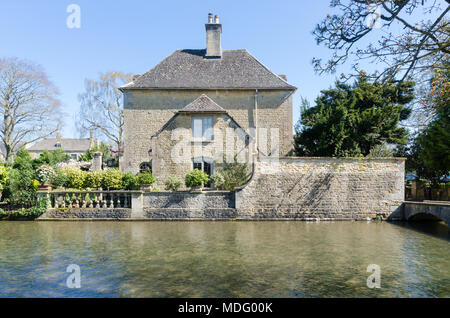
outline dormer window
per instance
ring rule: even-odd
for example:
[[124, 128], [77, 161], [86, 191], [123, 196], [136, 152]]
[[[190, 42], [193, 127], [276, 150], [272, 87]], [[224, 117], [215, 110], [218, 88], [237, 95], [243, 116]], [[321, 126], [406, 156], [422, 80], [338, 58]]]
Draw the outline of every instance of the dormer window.
[[211, 117], [193, 117], [192, 120], [192, 133], [194, 140], [213, 140], [213, 118]]

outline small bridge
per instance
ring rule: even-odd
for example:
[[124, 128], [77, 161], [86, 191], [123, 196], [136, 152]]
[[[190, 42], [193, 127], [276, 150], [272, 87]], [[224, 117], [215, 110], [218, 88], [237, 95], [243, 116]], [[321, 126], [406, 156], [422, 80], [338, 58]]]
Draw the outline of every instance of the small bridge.
[[408, 202], [408, 201], [404, 203], [403, 215], [403, 219], [409, 221], [422, 221], [428, 220], [433, 221], [444, 221], [449, 228], [450, 226], [450, 202]]

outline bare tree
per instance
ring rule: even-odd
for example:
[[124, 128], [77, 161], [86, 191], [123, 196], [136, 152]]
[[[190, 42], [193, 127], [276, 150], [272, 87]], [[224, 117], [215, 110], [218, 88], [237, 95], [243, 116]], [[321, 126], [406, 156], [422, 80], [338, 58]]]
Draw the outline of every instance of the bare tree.
[[4, 58], [0, 60], [0, 114], [2, 117], [0, 124], [0, 137], [5, 149], [4, 157], [7, 161], [11, 160], [16, 150], [22, 145], [26, 143], [32, 143], [38, 140], [49, 136], [54, 133], [60, 128], [62, 115], [60, 108], [60, 103], [57, 98], [58, 92], [56, 88], [49, 80], [42, 67], [33, 63], [15, 58]]
[[[313, 58], [313, 65], [318, 73], [328, 72], [333, 73], [339, 65], [351, 61], [354, 74], [341, 74], [341, 78], [348, 78], [361, 72], [359, 62], [364, 60], [380, 65], [381, 71], [371, 75], [377, 80], [391, 80], [395, 78], [400, 81], [416, 75], [416, 79], [425, 72], [430, 75], [435, 67], [440, 65], [449, 58], [450, 48], [450, 0], [332, 0], [330, 6], [338, 11], [338, 14], [329, 15], [317, 25], [313, 33], [318, 44], [322, 44], [333, 51], [331, 58], [325, 62], [318, 58]], [[363, 43], [363, 47], [356, 46]], [[364, 45], [363, 40], [369, 43]]]
[[114, 143], [120, 149], [123, 139], [123, 129], [124, 123], [122, 95], [118, 88], [132, 80], [132, 75], [119, 72], [110, 72], [106, 73], [101, 73], [99, 80], [91, 80], [87, 79], [85, 82], [85, 92], [78, 96], [80, 103], [78, 127], [81, 135], [90, 130], [94, 130], [98, 134], [102, 135]]

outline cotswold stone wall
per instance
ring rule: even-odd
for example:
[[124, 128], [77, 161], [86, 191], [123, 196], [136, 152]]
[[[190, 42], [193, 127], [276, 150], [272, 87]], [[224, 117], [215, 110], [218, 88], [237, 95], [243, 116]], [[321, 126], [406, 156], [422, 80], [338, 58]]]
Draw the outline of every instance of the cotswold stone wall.
[[123, 208], [106, 209], [100, 208], [72, 208], [68, 209], [50, 209], [45, 212], [39, 219], [126, 219], [131, 217], [131, 209]]
[[252, 180], [241, 190], [236, 192], [236, 208], [238, 212], [238, 217], [248, 219], [263, 219], [280, 218], [309, 220], [322, 219], [358, 220], [380, 216], [384, 218], [401, 208], [404, 197], [404, 158], [354, 159], [319, 158], [284, 158], [277, 162], [269, 160], [257, 163]]
[[354, 159], [315, 158], [285, 158], [278, 161], [261, 159], [256, 163], [251, 180], [241, 189], [234, 192], [218, 191], [210, 191], [195, 193], [186, 191], [174, 192], [157, 192], [133, 191], [130, 209], [93, 208], [63, 209], [50, 209], [40, 218], [73, 218], [148, 219], [171, 220], [215, 220], [232, 219], [255, 220], [364, 220], [368, 218], [383, 217], [399, 218], [403, 215], [402, 206], [404, 195], [404, 158]]
[[[258, 90], [258, 106], [257, 115], [255, 111], [255, 90], [153, 90], [132, 90], [124, 92], [124, 152], [120, 162], [120, 170], [128, 172], [138, 173], [140, 163], [150, 161], [155, 154], [148, 151], [155, 146], [151, 137], [169, 121], [175, 113], [196, 99], [201, 95], [205, 94], [226, 110], [231, 117], [247, 132], [249, 128], [257, 126], [268, 129], [279, 128], [280, 155], [287, 155], [292, 148], [292, 100], [291, 91], [279, 90]], [[168, 166], [167, 161], [171, 161], [171, 157], [165, 157], [165, 162], [161, 162], [161, 170]], [[187, 127], [191, 129], [191, 123], [187, 121]], [[166, 138], [167, 142], [171, 140]]]
[[183, 192], [146, 192], [143, 196], [143, 217], [149, 219], [163, 219], [167, 220], [186, 219], [229, 219], [236, 218], [235, 201], [234, 203], [235, 196], [234, 192], [218, 191], [212, 192], [197, 193]]

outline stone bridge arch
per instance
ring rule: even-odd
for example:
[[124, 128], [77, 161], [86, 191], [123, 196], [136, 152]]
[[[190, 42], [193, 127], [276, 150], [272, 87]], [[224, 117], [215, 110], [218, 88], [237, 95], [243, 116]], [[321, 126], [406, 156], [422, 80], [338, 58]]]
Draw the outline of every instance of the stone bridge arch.
[[405, 202], [404, 211], [404, 219], [408, 221], [444, 221], [450, 228], [450, 203], [442, 203], [420, 202]]

